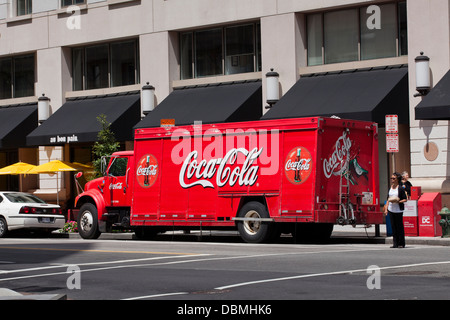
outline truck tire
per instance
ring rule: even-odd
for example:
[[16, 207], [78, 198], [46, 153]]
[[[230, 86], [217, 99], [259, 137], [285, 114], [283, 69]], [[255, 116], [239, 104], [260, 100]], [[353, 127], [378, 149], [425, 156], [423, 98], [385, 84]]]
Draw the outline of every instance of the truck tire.
[[[275, 228], [274, 223], [269, 222], [253, 221], [239, 221], [238, 219], [237, 224], [238, 230], [240, 235], [243, 240], [249, 243], [264, 243], [273, 240], [273, 236], [275, 235]], [[270, 218], [270, 216], [266, 206], [259, 202], [252, 201], [245, 204], [239, 212], [238, 215], [239, 218]]]
[[78, 231], [80, 235], [83, 239], [97, 239], [101, 234], [98, 227], [98, 215], [96, 206], [90, 203], [86, 203], [81, 206], [80, 211], [78, 217]]

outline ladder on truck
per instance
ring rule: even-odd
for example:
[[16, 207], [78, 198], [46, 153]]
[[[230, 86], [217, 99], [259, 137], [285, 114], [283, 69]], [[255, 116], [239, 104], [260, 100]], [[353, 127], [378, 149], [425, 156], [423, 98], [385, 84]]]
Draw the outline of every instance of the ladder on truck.
[[341, 161], [341, 168], [339, 190], [339, 216], [336, 222], [341, 225], [345, 225], [350, 224], [355, 225], [356, 223], [353, 206], [350, 200], [350, 162], [348, 154], [346, 159]]

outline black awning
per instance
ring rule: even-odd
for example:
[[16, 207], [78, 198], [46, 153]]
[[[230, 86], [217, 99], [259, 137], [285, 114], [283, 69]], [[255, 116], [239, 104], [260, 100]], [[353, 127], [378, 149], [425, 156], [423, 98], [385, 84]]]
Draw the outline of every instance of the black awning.
[[26, 136], [38, 126], [38, 117], [37, 104], [34, 105], [4, 107], [0, 108], [0, 149], [15, 148], [26, 147]]
[[416, 106], [415, 111], [415, 120], [450, 120], [450, 70], [437, 84], [431, 91], [428, 95], [424, 97], [422, 101]]
[[264, 115], [261, 119], [277, 119], [316, 116], [336, 116], [349, 119], [371, 121], [384, 124], [386, 114], [399, 114], [399, 123], [409, 123], [408, 71], [407, 67], [387, 67], [385, 68], [375, 68], [368, 70], [357, 70], [335, 73], [319, 74], [303, 77], [289, 90], [271, 110]]
[[112, 96], [92, 97], [79, 98], [68, 101], [52, 115], [40, 126], [27, 136], [27, 143], [32, 146], [41, 145], [59, 145], [67, 143], [86, 142], [92, 142], [97, 141], [97, 134], [102, 129], [96, 117], [102, 114], [106, 115], [106, 120], [111, 123], [111, 129], [114, 133], [117, 141], [122, 141], [133, 140], [133, 127], [140, 119], [140, 93], [134, 93], [132, 94], [120, 94]]
[[261, 81], [248, 81], [241, 83], [225, 83], [176, 89], [139, 123], [134, 128], [159, 127], [162, 119], [175, 119], [175, 125], [187, 125], [192, 124], [196, 121], [202, 121], [202, 123], [210, 123], [242, 121], [258, 120], [262, 114], [262, 85]]

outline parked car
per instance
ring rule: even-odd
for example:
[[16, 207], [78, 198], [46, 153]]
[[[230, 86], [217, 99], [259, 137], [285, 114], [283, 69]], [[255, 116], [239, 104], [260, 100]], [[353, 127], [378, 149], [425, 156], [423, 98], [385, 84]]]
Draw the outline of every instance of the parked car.
[[0, 192], [0, 238], [4, 237], [9, 231], [23, 229], [38, 230], [48, 232], [62, 228], [65, 223], [65, 218], [59, 205], [48, 204], [43, 200], [32, 194], [20, 192], [11, 192]]

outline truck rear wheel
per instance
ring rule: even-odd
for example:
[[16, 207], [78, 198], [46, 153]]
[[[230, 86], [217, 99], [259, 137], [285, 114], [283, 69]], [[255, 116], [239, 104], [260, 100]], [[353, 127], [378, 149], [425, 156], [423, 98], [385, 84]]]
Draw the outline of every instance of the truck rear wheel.
[[266, 207], [260, 202], [253, 201], [245, 204], [239, 212], [238, 218], [249, 219], [247, 220], [238, 220], [237, 226], [240, 235], [243, 240], [249, 243], [262, 243], [270, 241], [275, 233], [275, 227], [273, 223], [259, 220], [258, 219], [266, 218], [270, 218], [269, 214]]
[[81, 237], [85, 239], [97, 239], [101, 234], [98, 227], [98, 217], [97, 208], [92, 203], [86, 203], [81, 206], [77, 221], [78, 225], [78, 231]]

